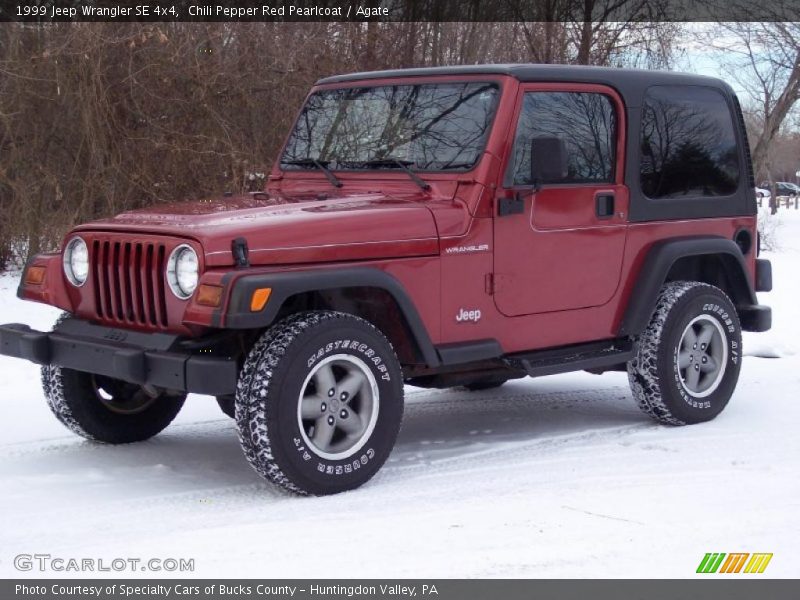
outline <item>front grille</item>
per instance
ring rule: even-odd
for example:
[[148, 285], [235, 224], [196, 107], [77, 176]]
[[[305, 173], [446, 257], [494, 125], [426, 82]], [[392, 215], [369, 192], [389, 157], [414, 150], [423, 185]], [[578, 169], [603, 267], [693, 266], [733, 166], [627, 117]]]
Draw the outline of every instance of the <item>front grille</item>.
[[122, 324], [136, 324], [153, 327], [166, 326], [168, 321], [164, 279], [166, 256], [166, 247], [162, 244], [95, 240], [92, 245], [92, 258], [96, 314], [99, 319]]

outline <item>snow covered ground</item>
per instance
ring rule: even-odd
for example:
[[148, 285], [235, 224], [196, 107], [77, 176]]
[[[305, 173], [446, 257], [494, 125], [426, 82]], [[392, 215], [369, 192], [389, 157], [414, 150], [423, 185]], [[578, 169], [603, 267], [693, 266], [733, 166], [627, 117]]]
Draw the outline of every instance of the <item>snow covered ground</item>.
[[[38, 383], [38, 369], [31, 364], [0, 357], [0, 576], [14, 578], [13, 557], [20, 553], [44, 553], [67, 558], [195, 558], [195, 577], [691, 577], [705, 552], [771, 552], [775, 555], [763, 577], [797, 577], [800, 516], [800, 384], [800, 213], [784, 210], [778, 234], [782, 249], [772, 254], [775, 290], [761, 299], [774, 307], [774, 329], [766, 334], [745, 334], [746, 355], [739, 386], [728, 408], [712, 423], [681, 428], [660, 427], [647, 419], [632, 403], [624, 374], [591, 375], [582, 373], [513, 382], [499, 390], [484, 392], [407, 390], [406, 418], [398, 445], [383, 471], [362, 490], [327, 498], [295, 498], [276, 491], [258, 479], [241, 454], [232, 422], [222, 415], [210, 397], [191, 397], [176, 422], [157, 439], [118, 448], [93, 444], [71, 435], [48, 413]], [[15, 299], [16, 277], [0, 277], [0, 322], [19, 321], [44, 329], [54, 320], [57, 311]]]

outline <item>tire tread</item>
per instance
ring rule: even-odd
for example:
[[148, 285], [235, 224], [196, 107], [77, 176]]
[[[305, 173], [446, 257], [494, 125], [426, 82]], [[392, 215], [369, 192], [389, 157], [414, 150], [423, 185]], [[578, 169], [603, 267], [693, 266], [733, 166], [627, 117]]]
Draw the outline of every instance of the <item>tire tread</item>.
[[665, 325], [674, 308], [681, 298], [691, 291], [705, 289], [720, 295], [730, 302], [730, 300], [723, 290], [706, 283], [694, 281], [674, 281], [665, 284], [661, 291], [652, 317], [647, 327], [638, 340], [637, 356], [628, 363], [627, 369], [629, 382], [635, 401], [642, 411], [660, 423], [677, 426], [686, 425], [687, 421], [675, 416], [665, 402], [663, 397], [658, 369], [658, 360], [661, 341], [665, 334]]
[[277, 462], [272, 447], [273, 443], [266, 418], [265, 404], [271, 402], [274, 391], [271, 385], [274, 373], [280, 362], [288, 354], [290, 346], [305, 332], [324, 322], [336, 319], [345, 319], [357, 322], [369, 328], [376, 335], [385, 340], [396, 360], [393, 347], [381, 331], [368, 321], [352, 314], [332, 311], [311, 311], [298, 313], [290, 316], [271, 327], [262, 335], [250, 351], [241, 370], [237, 385], [235, 415], [240, 442], [247, 460], [260, 476], [277, 486], [298, 495], [310, 495], [310, 492], [297, 485], [281, 468]]

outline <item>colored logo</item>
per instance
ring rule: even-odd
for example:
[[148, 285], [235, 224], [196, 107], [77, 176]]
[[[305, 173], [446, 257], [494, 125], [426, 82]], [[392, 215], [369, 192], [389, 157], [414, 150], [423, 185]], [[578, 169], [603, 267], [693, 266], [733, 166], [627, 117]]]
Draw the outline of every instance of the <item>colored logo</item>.
[[764, 572], [773, 556], [773, 553], [732, 553], [728, 554], [724, 553], [706, 553], [696, 570], [697, 573], [738, 573], [759, 574]]

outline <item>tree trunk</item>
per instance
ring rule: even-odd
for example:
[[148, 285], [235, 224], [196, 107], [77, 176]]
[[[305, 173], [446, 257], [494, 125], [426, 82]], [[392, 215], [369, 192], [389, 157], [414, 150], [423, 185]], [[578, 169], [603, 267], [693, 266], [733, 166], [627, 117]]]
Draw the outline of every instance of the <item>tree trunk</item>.
[[766, 112], [763, 130], [757, 141], [752, 153], [752, 159], [756, 173], [760, 169], [766, 167], [768, 160], [768, 152], [770, 145], [781, 127], [788, 113], [797, 101], [800, 94], [800, 53], [796, 59], [788, 80], [783, 90], [777, 99], [771, 111]]
[[594, 0], [584, 0], [583, 7], [582, 22], [580, 26], [580, 33], [577, 58], [577, 64], [586, 65], [590, 64], [593, 33], [592, 13], [594, 5]]
[[376, 49], [378, 33], [378, 28], [379, 24], [376, 22], [371, 20], [366, 23], [366, 45], [364, 62], [365, 70], [375, 70], [377, 62], [376, 59]]

